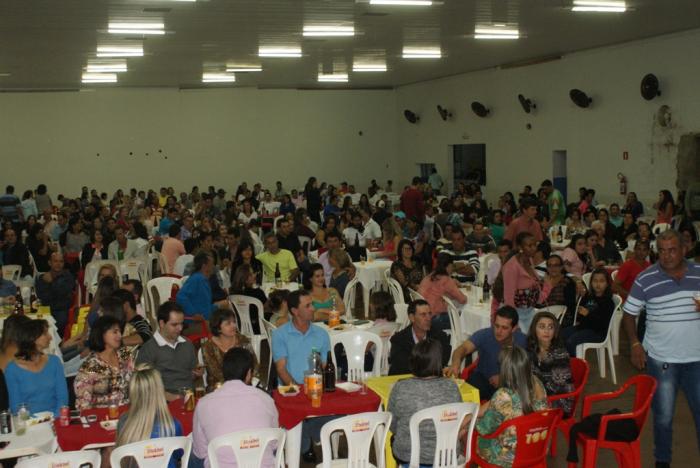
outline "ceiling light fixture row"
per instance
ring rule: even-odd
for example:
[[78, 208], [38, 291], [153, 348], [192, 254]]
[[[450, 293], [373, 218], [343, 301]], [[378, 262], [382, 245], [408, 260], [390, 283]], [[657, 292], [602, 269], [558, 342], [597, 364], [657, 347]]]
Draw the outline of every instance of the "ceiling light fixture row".
[[624, 1], [591, 0], [574, 0], [573, 2], [572, 11], [577, 12], [615, 13], [621, 13], [627, 10], [626, 2]]

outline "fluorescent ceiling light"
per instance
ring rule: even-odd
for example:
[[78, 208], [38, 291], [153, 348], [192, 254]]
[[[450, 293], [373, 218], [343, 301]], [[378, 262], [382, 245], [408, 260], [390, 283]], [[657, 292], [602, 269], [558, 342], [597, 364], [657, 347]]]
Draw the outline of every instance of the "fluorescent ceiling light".
[[370, 5], [391, 5], [414, 6], [431, 6], [434, 2], [431, 0], [370, 0]]
[[403, 58], [441, 58], [441, 48], [421, 48], [403, 47]]
[[507, 28], [506, 26], [477, 25], [475, 29], [475, 39], [517, 39], [520, 37], [518, 29]]
[[117, 83], [117, 73], [82, 73], [82, 83]]
[[235, 75], [226, 73], [203, 73], [202, 78], [202, 83], [218, 83], [231, 82], [235, 82]]
[[354, 26], [349, 26], [327, 25], [325, 26], [304, 26], [303, 31], [303, 36], [309, 37], [316, 36], [328, 37], [337, 36], [355, 36]]
[[123, 72], [127, 72], [127, 64], [125, 60], [119, 60], [117, 61], [102, 61], [88, 62], [86, 67], [86, 71], [90, 73], [111, 72], [117, 72], [115, 73]]
[[295, 47], [260, 47], [258, 55], [260, 57], [284, 57], [289, 58], [300, 57], [302, 56], [302, 52], [301, 48]]
[[240, 73], [249, 72], [260, 72], [263, 70], [261, 65], [244, 65], [226, 64], [226, 72], [242, 72]]
[[96, 57], [138, 57], [143, 56], [143, 47], [139, 45], [140, 46], [98, 46]]
[[160, 22], [149, 23], [145, 22], [110, 22], [108, 26], [108, 33], [113, 34], [126, 34], [149, 35], [161, 35], [165, 34], [164, 23]]
[[365, 63], [357, 62], [353, 64], [353, 72], [387, 72], [387, 67], [385, 63], [375, 63], [367, 62]]
[[348, 74], [326, 74], [318, 73], [318, 82], [348, 82]]
[[626, 11], [626, 1], [607, 1], [585, 0], [574, 0], [572, 10], [576, 12], [607, 12], [618, 13]]

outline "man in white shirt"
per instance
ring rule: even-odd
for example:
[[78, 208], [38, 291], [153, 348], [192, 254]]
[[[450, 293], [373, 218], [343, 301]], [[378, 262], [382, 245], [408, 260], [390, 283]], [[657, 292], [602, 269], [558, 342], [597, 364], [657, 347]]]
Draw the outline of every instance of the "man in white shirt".
[[381, 239], [382, 235], [381, 228], [375, 220], [371, 218], [371, 214], [367, 208], [360, 208], [359, 211], [362, 221], [364, 229], [365, 238], [370, 240], [374, 240]]
[[136, 258], [138, 250], [137, 244], [133, 241], [127, 238], [123, 227], [117, 226], [114, 231], [115, 235], [115, 240], [110, 243], [108, 247], [108, 258], [111, 260], [115, 260], [119, 261]]

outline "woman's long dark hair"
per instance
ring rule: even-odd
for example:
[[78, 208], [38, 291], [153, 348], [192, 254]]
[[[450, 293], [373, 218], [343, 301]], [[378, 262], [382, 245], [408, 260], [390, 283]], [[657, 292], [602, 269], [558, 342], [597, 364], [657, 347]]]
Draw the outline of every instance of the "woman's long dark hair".
[[550, 349], [561, 348], [564, 346], [560, 334], [560, 325], [558, 319], [551, 313], [547, 311], [542, 311], [535, 314], [528, 331], [527, 340], [527, 350], [536, 354], [540, 352], [538, 340], [536, 334], [536, 330], [538, 322], [544, 319], [551, 319], [554, 324], [554, 332]]
[[433, 281], [437, 281], [440, 276], [449, 276], [449, 271], [448, 273], [447, 267], [451, 264], [453, 260], [451, 255], [446, 254], [439, 254], [437, 260], [436, 266], [429, 278]]
[[20, 324], [16, 334], [17, 346], [17, 351], [15, 357], [25, 360], [30, 360], [35, 356], [40, 353], [36, 346], [36, 340], [44, 334], [48, 329], [48, 322], [45, 320], [39, 319]]
[[674, 207], [674, 202], [673, 197], [670, 191], [668, 190], [661, 190], [660, 192], [663, 196], [663, 198], [659, 205], [659, 210], [660, 210], [664, 211], [670, 202], [670, 206]]

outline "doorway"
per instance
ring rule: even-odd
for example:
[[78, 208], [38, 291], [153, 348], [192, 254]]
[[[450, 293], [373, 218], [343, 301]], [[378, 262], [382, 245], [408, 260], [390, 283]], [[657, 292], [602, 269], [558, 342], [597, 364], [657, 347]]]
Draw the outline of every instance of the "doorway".
[[482, 187], [486, 185], [485, 150], [485, 144], [461, 144], [452, 146], [453, 178], [453, 187], [457, 187], [459, 183], [463, 183], [468, 184], [475, 183]]
[[563, 196], [565, 204], [567, 203], [567, 150], [554, 150], [552, 156], [553, 178], [553, 185]]

